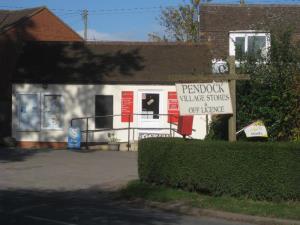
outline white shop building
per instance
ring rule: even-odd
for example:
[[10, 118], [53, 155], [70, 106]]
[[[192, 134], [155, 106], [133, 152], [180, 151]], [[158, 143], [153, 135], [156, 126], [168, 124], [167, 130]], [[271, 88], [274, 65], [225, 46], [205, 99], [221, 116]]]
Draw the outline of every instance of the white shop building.
[[[113, 132], [120, 142], [134, 141], [147, 136], [165, 136], [171, 135], [179, 136], [176, 132], [178, 109], [176, 94], [175, 83], [195, 81], [200, 77], [210, 73], [211, 67], [211, 58], [208, 46], [204, 44], [193, 45], [187, 44], [133, 43], [68, 43], [30, 43], [25, 45], [18, 60], [16, 71], [13, 78], [12, 113], [12, 127], [13, 135], [22, 147], [41, 146], [64, 147], [67, 141], [67, 132], [73, 118], [73, 125], [85, 130], [88, 116], [88, 141], [92, 143], [99, 143], [108, 142], [107, 134]], [[206, 116], [195, 116], [194, 118], [192, 138], [203, 139], [206, 134]], [[87, 136], [83, 132], [83, 142]], [[130, 126], [130, 134], [128, 134], [128, 126]]]

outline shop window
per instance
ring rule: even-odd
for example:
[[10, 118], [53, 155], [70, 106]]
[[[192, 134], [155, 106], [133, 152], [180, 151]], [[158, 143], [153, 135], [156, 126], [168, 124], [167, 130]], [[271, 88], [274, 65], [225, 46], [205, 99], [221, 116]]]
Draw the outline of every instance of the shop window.
[[[96, 95], [95, 98], [95, 115], [98, 116], [104, 116], [113, 115], [113, 96], [111, 95]], [[104, 128], [108, 128], [112, 129], [113, 127], [113, 117], [100, 117], [95, 119], [95, 127], [98, 129]]]
[[38, 94], [18, 94], [17, 99], [18, 118], [19, 130], [24, 131], [39, 131], [40, 129], [40, 95]]
[[145, 119], [159, 119], [159, 115], [157, 114], [161, 113], [159, 111], [159, 94], [151, 93], [142, 93], [142, 114], [143, 114], [142, 118]]
[[64, 116], [63, 109], [63, 100], [62, 95], [49, 94], [45, 94], [43, 95], [42, 104], [43, 109], [42, 114], [42, 128], [45, 129], [62, 129], [63, 127], [63, 114]]

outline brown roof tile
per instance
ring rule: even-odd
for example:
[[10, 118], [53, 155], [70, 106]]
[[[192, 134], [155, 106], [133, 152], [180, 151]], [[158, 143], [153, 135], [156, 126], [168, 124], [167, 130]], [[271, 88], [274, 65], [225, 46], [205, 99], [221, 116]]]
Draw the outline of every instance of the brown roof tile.
[[140, 83], [173, 83], [177, 81], [187, 81], [191, 79], [195, 79], [203, 74], [211, 74], [211, 56], [208, 44], [199, 44], [195, 45], [189, 44], [167, 43], [161, 44], [145, 42], [104, 42], [83, 44], [83, 43], [60, 42], [40, 43], [28, 43], [24, 48], [17, 64], [17, 72], [14, 76], [14, 82], [45, 83]]

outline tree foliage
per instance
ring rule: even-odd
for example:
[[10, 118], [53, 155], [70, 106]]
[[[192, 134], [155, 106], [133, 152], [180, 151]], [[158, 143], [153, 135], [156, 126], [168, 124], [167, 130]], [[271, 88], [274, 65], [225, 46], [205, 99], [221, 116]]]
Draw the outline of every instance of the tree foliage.
[[197, 19], [200, 7], [200, 3], [201, 4], [205, 2], [210, 2], [211, 0], [192, 0], [187, 4], [182, 4], [177, 7], [168, 7], [162, 10], [160, 16], [156, 19], [158, 19], [159, 23], [164, 29], [164, 34], [162, 38], [156, 33], [152, 33], [148, 35], [150, 41], [169, 41], [192, 42], [197, 42], [198, 32], [198, 27], [199, 25]]
[[237, 91], [237, 123], [240, 128], [250, 123], [254, 120], [261, 119], [266, 123], [269, 135], [272, 140], [288, 140], [299, 139], [300, 131], [300, 119], [299, 90], [297, 90], [297, 82], [299, 81], [300, 51], [299, 45], [292, 40], [293, 34], [292, 30], [288, 30], [281, 32], [271, 31], [271, 45], [266, 56], [257, 57], [257, 54], [246, 54], [239, 59], [241, 63], [241, 71], [250, 75], [252, 80], [244, 82], [238, 82]]

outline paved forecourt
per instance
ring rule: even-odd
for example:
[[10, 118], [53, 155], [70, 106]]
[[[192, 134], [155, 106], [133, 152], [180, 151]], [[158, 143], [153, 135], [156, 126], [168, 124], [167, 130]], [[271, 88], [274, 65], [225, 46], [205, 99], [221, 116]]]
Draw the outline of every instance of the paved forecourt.
[[137, 152], [131, 152], [96, 151], [93, 152], [83, 153], [65, 150], [47, 151], [23, 151], [15, 153], [0, 152], [0, 189], [38, 189], [59, 190], [63, 189], [70, 190], [74, 190], [90, 188], [117, 188], [127, 183], [127, 182], [138, 178], [137, 171]]

